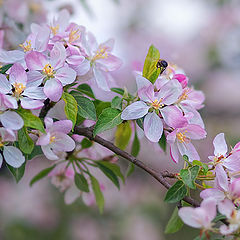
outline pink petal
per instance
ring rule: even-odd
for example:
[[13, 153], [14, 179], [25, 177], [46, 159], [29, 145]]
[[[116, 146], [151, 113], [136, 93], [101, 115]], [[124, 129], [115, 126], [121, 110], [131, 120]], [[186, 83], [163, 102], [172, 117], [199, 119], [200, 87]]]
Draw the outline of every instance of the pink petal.
[[56, 132], [54, 136], [55, 136], [55, 140], [54, 141], [51, 145], [52, 149], [56, 150], [57, 151], [63, 152], [64, 151], [70, 151], [74, 150], [75, 146], [75, 143], [73, 139], [66, 134], [61, 132]]
[[136, 79], [137, 89], [139, 90], [144, 87], [148, 87], [153, 84], [149, 81], [149, 80], [138, 74], [136, 75]]
[[66, 50], [62, 43], [58, 42], [56, 43], [55, 43], [53, 48], [50, 53], [50, 63], [54, 69], [57, 69], [63, 67], [64, 64], [66, 59]]
[[10, 83], [7, 79], [5, 75], [1, 74], [0, 75], [0, 84], [1, 82], [0, 87], [0, 92], [4, 94], [6, 94], [10, 92], [11, 92], [12, 88]]
[[25, 159], [21, 151], [17, 148], [13, 146], [4, 146], [3, 155], [6, 162], [10, 165], [15, 168], [19, 168], [25, 161]]
[[198, 125], [192, 124], [191, 124], [187, 125], [187, 126], [182, 129], [184, 129], [183, 131], [187, 130], [186, 131], [186, 136], [190, 138], [191, 139], [196, 139], [196, 140], [205, 138], [207, 133], [206, 132], [203, 128]]
[[222, 189], [222, 190], [227, 192], [228, 190], [228, 179], [227, 174], [224, 169], [222, 165], [220, 164], [218, 164], [215, 169], [216, 175], [215, 183], [217, 188]]
[[22, 128], [24, 123], [22, 119], [16, 112], [11, 111], [7, 111], [2, 114], [0, 114], [0, 120], [3, 126], [3, 127], [14, 130], [18, 130]]
[[106, 73], [105, 73], [102, 71], [94, 67], [93, 69], [93, 73], [98, 87], [103, 90], [106, 91], [110, 91], [107, 81], [107, 78]]
[[177, 144], [175, 143], [171, 145], [170, 146], [170, 155], [172, 159], [175, 163], [178, 163], [179, 159], [179, 152], [177, 146]]
[[136, 119], [140, 118], [144, 116], [148, 113], [149, 107], [147, 104], [142, 101], [138, 101], [133, 103], [124, 109], [121, 115], [121, 118], [124, 120], [129, 120]]
[[51, 137], [50, 133], [46, 133], [48, 134], [41, 135], [38, 139], [36, 143], [36, 145], [46, 146], [47, 145], [50, 143], [50, 137]]
[[240, 151], [236, 152], [232, 154], [223, 161], [223, 166], [227, 168], [227, 169], [231, 171], [236, 172], [240, 171], [240, 152], [238, 152]]
[[200, 160], [200, 158], [195, 148], [191, 142], [186, 143], [188, 142], [180, 143], [178, 140], [177, 145], [179, 150], [182, 156], [185, 155], [187, 155], [189, 159], [190, 163], [191, 162], [194, 160]]
[[51, 132], [61, 132], [67, 134], [72, 130], [72, 121], [68, 120], [62, 120], [54, 122], [52, 128], [51, 127]]
[[233, 203], [229, 199], [225, 199], [225, 200], [219, 203], [218, 204], [218, 209], [220, 213], [226, 216], [231, 219], [231, 215], [232, 213], [235, 209], [235, 207]]
[[50, 145], [44, 145], [46, 146], [41, 146], [41, 148], [43, 152], [47, 159], [48, 158], [50, 160], [57, 160], [60, 158], [52, 151], [54, 150], [52, 150]]
[[46, 97], [43, 91], [43, 87], [27, 87], [24, 91], [24, 93], [22, 95], [32, 99], [38, 99], [42, 100], [47, 98]]
[[22, 108], [27, 109], [39, 109], [43, 107], [44, 106], [43, 102], [42, 102], [39, 100], [33, 100], [29, 98], [25, 97], [23, 98], [21, 98], [21, 104]]
[[86, 74], [87, 74], [90, 69], [90, 61], [86, 59], [81, 63], [81, 64], [77, 66], [71, 65], [71, 69], [72, 67], [76, 72], [78, 76], [82, 76]]
[[56, 75], [55, 73], [55, 78], [61, 82], [63, 86], [68, 85], [66, 84], [70, 84], [74, 82], [76, 78], [76, 72], [71, 68], [67, 66], [65, 66], [57, 70]]
[[204, 209], [207, 213], [208, 218], [209, 222], [210, 223], [216, 216], [216, 207], [217, 203], [215, 199], [213, 198], [206, 198], [208, 199], [204, 199], [201, 204], [200, 207]]
[[26, 64], [29, 70], [42, 70], [47, 63], [48, 65], [47, 57], [41, 53], [40, 52], [32, 51], [28, 53], [27, 53], [25, 57]]
[[147, 87], [144, 87], [139, 90], [138, 93], [139, 98], [144, 101], [149, 102], [153, 102], [155, 99], [158, 100], [156, 96], [155, 98], [154, 86], [152, 84]]
[[206, 189], [202, 191], [201, 190], [200, 197], [204, 199], [212, 197], [216, 199], [218, 201], [222, 201], [225, 197], [224, 191], [223, 193], [221, 190], [214, 188], [208, 188], [210, 189]]
[[38, 87], [42, 82], [44, 78], [44, 76], [38, 71], [31, 71], [27, 72], [28, 81], [27, 82], [27, 87]]
[[51, 80], [47, 80], [44, 87], [44, 92], [47, 97], [52, 101], [56, 102], [61, 98], [63, 89], [62, 84], [61, 82], [56, 79], [49, 79]]
[[80, 55], [71, 55], [73, 56], [69, 56], [67, 59], [67, 63], [73, 65], [77, 65], [77, 66], [81, 64], [82, 64], [85, 59], [85, 57]]
[[122, 65], [122, 60], [115, 56], [110, 54], [107, 54], [109, 55], [105, 58], [97, 60], [98, 63], [101, 64], [101, 69], [104, 71], [114, 71], [119, 69]]
[[225, 156], [226, 152], [227, 154], [228, 148], [225, 140], [224, 133], [220, 133], [214, 138], [213, 142], [214, 148], [214, 155], [217, 156], [221, 156], [221, 155]]
[[154, 142], [158, 142], [160, 139], [162, 135], [163, 131], [163, 126], [162, 121], [158, 115], [154, 112], [150, 113], [148, 113], [144, 119], [144, 131], [145, 135], [150, 141]]
[[15, 83], [21, 83], [25, 86], [26, 86], [27, 80], [27, 75], [24, 68], [23, 68], [21, 64], [17, 63], [16, 63], [10, 68], [9, 79], [11, 84], [13, 85]]
[[194, 211], [195, 209], [191, 207], [182, 207], [179, 211], [179, 213], [178, 213], [183, 222], [188, 225], [195, 228], [200, 228], [203, 226], [199, 223], [198, 219], [198, 216], [196, 212]]

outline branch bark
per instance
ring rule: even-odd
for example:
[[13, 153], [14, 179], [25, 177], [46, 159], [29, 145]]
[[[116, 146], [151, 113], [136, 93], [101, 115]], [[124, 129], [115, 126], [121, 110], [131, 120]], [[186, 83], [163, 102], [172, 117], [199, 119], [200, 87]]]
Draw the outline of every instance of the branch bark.
[[[87, 128], [76, 126], [74, 130], [75, 133], [86, 137], [93, 141], [94, 141], [105, 147], [120, 156], [139, 167], [149, 174], [154, 178], [166, 188], [168, 189], [171, 187], [171, 183], [170, 185], [165, 178], [174, 178], [175, 176], [176, 175], [166, 172], [166, 171], [162, 173], [156, 171], [151, 168], [141, 161], [134, 157], [128, 153], [120, 149], [110, 142], [97, 135], [97, 136], [93, 137], [93, 128], [85, 127]], [[189, 197], [185, 197], [183, 200], [195, 207], [197, 207], [201, 205], [196, 200]]]

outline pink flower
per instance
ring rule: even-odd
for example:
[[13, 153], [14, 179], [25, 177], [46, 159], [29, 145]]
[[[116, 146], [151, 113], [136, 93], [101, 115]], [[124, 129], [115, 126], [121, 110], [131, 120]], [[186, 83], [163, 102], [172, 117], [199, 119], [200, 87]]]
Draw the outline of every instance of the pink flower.
[[170, 126], [175, 128], [184, 126], [187, 122], [182, 113], [177, 107], [172, 105], [175, 103], [181, 93], [182, 89], [180, 83], [176, 80], [171, 80], [162, 87], [159, 92], [154, 92], [154, 87], [151, 83], [149, 86], [142, 87], [138, 92], [138, 94], [141, 100], [133, 103], [124, 109], [121, 116], [122, 120], [129, 120], [141, 118], [145, 116], [144, 121], [144, 131], [145, 135], [150, 141], [154, 142], [158, 142], [162, 134], [163, 130], [163, 122], [159, 114], [160, 114], [166, 124]]
[[209, 156], [209, 159], [213, 162], [211, 163], [215, 166], [216, 180], [216, 184], [217, 184], [227, 191], [228, 186], [226, 178], [227, 179], [228, 178], [227, 174], [225, 170], [232, 172], [236, 172], [240, 171], [240, 151], [236, 151], [230, 152], [228, 155], [228, 148], [224, 137], [224, 133], [220, 133], [214, 138], [213, 142], [214, 148], [214, 156]]
[[206, 131], [201, 127], [198, 125], [190, 124], [186, 126], [181, 128], [178, 128], [173, 131], [167, 135], [167, 141], [170, 145], [170, 153], [171, 157], [174, 162], [178, 162], [179, 158], [179, 152], [183, 157], [183, 155], [187, 155], [190, 161], [196, 160], [200, 160], [200, 158], [195, 148], [191, 142], [191, 139], [202, 139], [206, 137]]
[[69, 136], [67, 134], [71, 131], [72, 127], [72, 122], [69, 120], [64, 120], [53, 122], [53, 119], [46, 117], [44, 121], [46, 128], [46, 134], [42, 134], [38, 139], [36, 143], [36, 145], [40, 145], [44, 154], [48, 159], [53, 160], [58, 160], [59, 158], [58, 153], [65, 152], [69, 152], [75, 149], [75, 143], [73, 139]]
[[201, 206], [196, 208], [190, 207], [182, 207], [179, 211], [179, 215], [183, 222], [188, 225], [195, 228], [200, 228], [204, 230], [210, 230], [212, 226], [212, 221], [216, 216], [216, 202], [214, 198], [209, 198], [207, 199], [202, 201]]
[[171, 79], [176, 79], [181, 83], [183, 90], [186, 86], [187, 88], [188, 80], [189, 80], [187, 76], [184, 74], [174, 74], [173, 78]]
[[51, 100], [57, 102], [61, 98], [63, 90], [63, 86], [70, 84], [75, 81], [76, 76], [76, 72], [72, 69], [65, 63], [66, 57], [66, 51], [64, 47], [61, 43], [56, 43], [50, 53], [50, 58], [48, 58], [43, 54], [39, 52], [32, 51], [27, 54], [25, 58], [27, 66], [30, 71], [28, 74], [29, 80], [36, 83], [40, 85], [43, 80], [44, 86], [43, 90], [46, 96]]
[[6, 77], [6, 76], [1, 74], [0, 77], [1, 82], [0, 93], [8, 95], [9, 95], [10, 93], [11, 97], [6, 97], [9, 102], [13, 105], [13, 108], [17, 108], [18, 104], [16, 103], [19, 101], [21, 102], [21, 106], [26, 109], [37, 109], [41, 108], [44, 104], [39, 100], [42, 100], [46, 98], [41, 88], [34, 82], [30, 82], [27, 77], [27, 73], [26, 73], [24, 68], [18, 63], [16, 63], [11, 67], [9, 75], [9, 81]]
[[88, 60], [87, 64], [88, 64], [90, 70], [90, 66], [91, 67], [95, 81], [96, 81], [98, 87], [105, 91], [110, 91], [108, 82], [109, 78], [108, 73], [116, 70], [120, 68], [122, 64], [122, 61], [111, 53], [112, 49], [113, 49], [114, 41], [115, 40], [111, 39], [99, 45], [98, 44], [94, 36], [89, 32], [85, 35], [85, 39], [83, 39], [83, 54]]
[[13, 167], [15, 168], [19, 168], [25, 161], [25, 158], [22, 153], [19, 149], [13, 146], [8, 146], [6, 145], [10, 143], [8, 142], [14, 142], [16, 141], [16, 137], [13, 131], [8, 129], [2, 128], [1, 126], [0, 131], [0, 148], [3, 148], [3, 153], [2, 151], [3, 156], [1, 154], [0, 155], [0, 167], [1, 167], [3, 160], [3, 157], [7, 163], [8, 164]]

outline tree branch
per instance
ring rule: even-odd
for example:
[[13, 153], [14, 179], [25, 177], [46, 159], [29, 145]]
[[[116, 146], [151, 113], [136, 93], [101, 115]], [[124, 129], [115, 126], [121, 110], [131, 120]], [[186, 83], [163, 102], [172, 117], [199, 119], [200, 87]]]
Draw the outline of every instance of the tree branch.
[[[105, 147], [120, 156], [132, 163], [136, 165], [148, 173], [153, 177], [166, 188], [169, 189], [172, 185], [168, 183], [165, 178], [168, 177], [172, 178], [176, 176], [167, 172], [161, 173], [157, 172], [151, 168], [141, 161], [137, 159], [128, 153], [120, 149], [110, 142], [97, 135], [97, 136], [93, 137], [93, 128], [87, 128], [89, 127], [84, 128], [82, 127], [76, 126], [74, 130], [75, 133], [86, 137], [93, 141], [94, 141]], [[195, 207], [198, 207], [200, 204], [196, 200], [189, 197], [185, 197], [183, 200]]]

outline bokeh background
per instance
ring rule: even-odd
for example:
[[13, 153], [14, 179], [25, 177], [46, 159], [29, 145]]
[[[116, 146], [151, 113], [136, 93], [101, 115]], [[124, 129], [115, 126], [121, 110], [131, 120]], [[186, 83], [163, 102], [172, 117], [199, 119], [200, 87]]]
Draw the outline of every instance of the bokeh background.
[[[85, 26], [96, 35], [100, 43], [111, 37], [115, 38], [115, 53], [122, 58], [124, 65], [114, 76], [118, 85], [122, 87], [126, 86], [134, 93], [136, 87], [132, 71], [134, 66], [143, 64], [149, 45], [153, 44], [159, 49], [162, 58], [175, 63], [184, 69], [192, 84], [198, 89], [203, 90], [206, 95], [205, 109], [201, 110], [208, 134], [207, 138], [203, 141], [199, 141], [196, 145], [203, 162], [212, 151], [212, 139], [218, 132], [225, 132], [228, 143], [233, 145], [240, 140], [240, 36], [240, 7], [239, 1], [223, 0], [170, 0], [70, 0], [0, 0], [0, 25], [11, 30], [6, 33], [4, 43], [1, 47], [8, 49], [18, 48], [18, 44], [23, 42], [28, 32], [31, 22], [41, 22], [47, 19], [52, 19], [60, 9], [66, 8], [72, 13], [72, 20], [81, 25]], [[64, 204], [63, 195], [50, 183], [49, 179], [44, 179], [30, 188], [29, 181], [41, 169], [49, 165], [48, 161], [42, 158], [37, 158], [28, 163], [25, 177], [17, 185], [9, 173], [5, 169], [1, 169], [0, 176], [0, 239], [7, 240], [56, 240], [146, 240], [193, 239], [199, 232], [186, 227], [176, 234], [168, 235], [164, 234], [164, 229], [174, 207], [163, 202], [165, 191], [160, 185], [144, 172], [138, 169], [127, 179], [126, 184], [121, 186], [120, 192], [104, 177], [100, 177], [105, 186], [104, 194], [106, 201], [105, 211], [101, 216], [95, 206], [87, 207], [79, 200], [75, 203], [68, 206]], [[157, 145], [150, 143], [143, 137], [141, 141], [141, 152], [138, 158], [159, 171], [167, 169], [174, 172], [180, 168], [182, 163], [177, 165], [171, 161], [168, 155], [163, 153]], [[121, 160], [121, 168], [126, 171], [127, 165]], [[111, 99], [111, 95], [104, 95], [105, 100]]]

